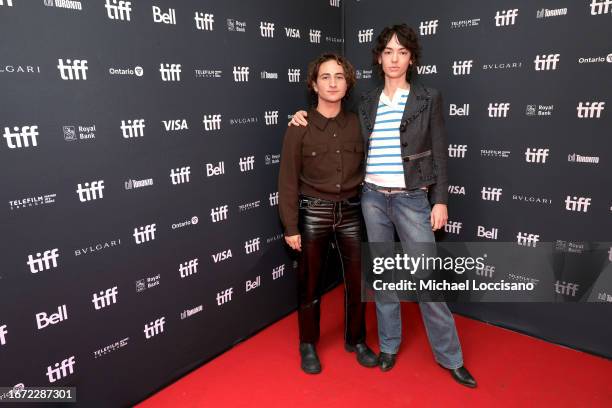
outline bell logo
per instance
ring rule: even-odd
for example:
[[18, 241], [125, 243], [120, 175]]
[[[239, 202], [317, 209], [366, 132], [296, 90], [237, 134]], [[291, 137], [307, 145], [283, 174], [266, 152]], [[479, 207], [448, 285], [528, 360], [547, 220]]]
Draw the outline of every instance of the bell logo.
[[67, 309], [66, 305], [58, 306], [57, 313], [54, 313], [49, 316], [45, 312], [37, 313], [35, 316], [38, 330], [44, 329], [50, 325], [54, 325], [59, 323], [68, 319]]
[[361, 43], [371, 42], [372, 41], [373, 33], [373, 29], [366, 29], [362, 30], [358, 30], [358, 42]]
[[105, 7], [107, 11], [107, 17], [112, 20], [130, 21], [131, 5], [131, 1], [113, 0], [106, 0]]
[[493, 201], [500, 201], [501, 193], [502, 195], [502, 188], [483, 187], [481, 191], [482, 196], [482, 200]]
[[196, 25], [196, 29], [200, 30], [213, 31], [214, 15], [207, 13], [201, 12], [197, 12], [196, 10], [194, 19]]
[[196, 258], [180, 264], [179, 267], [180, 278], [185, 278], [194, 274], [197, 273], [198, 261], [198, 259]]
[[453, 61], [452, 69], [453, 71], [453, 75], [468, 75], [471, 73], [471, 69], [473, 65], [473, 60], [466, 60], [462, 61]]
[[269, 198], [270, 206], [277, 206], [278, 204], [279, 192], [269, 193]]
[[60, 363], [56, 363], [52, 366], [47, 366], [47, 376], [50, 383], [53, 383], [74, 373], [74, 369], [76, 361], [74, 356], [71, 356]]
[[167, 13], [163, 13], [160, 7], [152, 6], [153, 16], [153, 21], [156, 23], [160, 23], [167, 24], [176, 25], [176, 18], [175, 9], [169, 8]]
[[288, 68], [288, 81], [291, 83], [295, 83], [299, 82], [300, 78], [301, 70], [299, 69], [290, 68], [289, 70]]
[[477, 226], [477, 237], [485, 238], [489, 239], [493, 239], [497, 240], [498, 236], [498, 229], [496, 228], [492, 228], [491, 230], [487, 231], [485, 227], [481, 225]]
[[57, 262], [59, 255], [58, 248], [50, 250], [47, 250], [42, 253], [38, 252], [35, 259], [32, 255], [28, 255], [28, 259], [27, 264], [30, 268], [30, 273], [37, 273], [44, 270], [47, 270], [58, 267], [58, 262]]
[[134, 233], [133, 235], [135, 239], [135, 243], [139, 245], [145, 242], [149, 242], [150, 241], [155, 240], [156, 224], [152, 224], [148, 225], [134, 228]]
[[58, 65], [57, 67], [60, 73], [61, 80], [86, 80], [88, 67], [87, 66], [87, 60], [74, 60], [66, 59], [66, 62], [62, 59], [58, 59]]
[[469, 104], [465, 104], [460, 107], [459, 106], [454, 104], [450, 104], [449, 109], [449, 116], [469, 116], [469, 112], [470, 106]]
[[98, 181], [86, 182], [82, 184], [78, 183], [76, 192], [77, 192], [80, 202], [83, 202], [95, 200], [103, 198], [104, 180], [100, 180]]
[[246, 288], [245, 287], [245, 292], [248, 292], [261, 286], [261, 276], [257, 276], [255, 280], [252, 281], [248, 280], [247, 280], [245, 284]]
[[516, 21], [516, 16], [517, 18], [519, 9], [510, 9], [512, 10], [497, 11], [494, 18], [496, 26], [503, 26], [514, 25]]
[[111, 305], [117, 303], [118, 287], [114, 285], [114, 287], [93, 294], [92, 302], [94, 305], [95, 310], [99, 310]]
[[186, 167], [177, 168], [175, 169], [171, 169], [170, 176], [172, 184], [175, 185], [187, 183], [191, 182], [190, 181], [190, 166], [186, 166]]
[[221, 292], [217, 293], [216, 298], [218, 306], [220, 306], [232, 300], [233, 291], [233, 287], [231, 287]]
[[428, 35], [432, 35], [436, 34], [436, 30], [438, 26], [438, 20], [430, 20], [432, 21], [421, 22], [419, 28], [421, 37], [422, 36]]
[[549, 149], [537, 148], [527, 148], [525, 155], [526, 162], [531, 163], [545, 163], [547, 158], [549, 154]]
[[557, 69], [557, 64], [560, 58], [560, 54], [551, 54], [545, 55], [537, 55], [534, 61], [536, 71], [540, 71], [555, 70]]
[[612, 0], [592, 0], [590, 7], [591, 15], [597, 15], [606, 14], [612, 11]]
[[181, 64], [160, 63], [160, 67], [159, 71], [160, 71], [162, 81], [167, 82], [177, 82], [181, 80], [180, 75], [182, 70], [181, 68]]
[[583, 118], [600, 118], [602, 113], [604, 110], [605, 102], [579, 102], [579, 104], [576, 109], [577, 109], [577, 117], [582, 119]]
[[233, 76], [234, 82], [248, 82], [249, 70], [251, 68], [244, 66], [233, 66]]
[[122, 133], [123, 137], [126, 138], [142, 137], [144, 136], [145, 120], [143, 119], [135, 119], [133, 120], [122, 120], [120, 126]]
[[224, 167], [224, 162], [220, 161], [216, 167], [214, 164], [208, 163], [206, 165], [206, 173], [207, 177], [213, 177], [211, 176], [221, 175], [225, 174]]
[[566, 204], [565, 209], [569, 211], [574, 211], [587, 213], [588, 208], [591, 204], [591, 198], [571, 196], [568, 195], [566, 198], [565, 203]]
[[211, 209], [211, 218], [213, 223], [219, 222], [220, 221], [227, 220], [228, 216], [228, 205], [223, 205], [225, 206], [222, 206]]
[[493, 118], [508, 117], [508, 115], [510, 108], [510, 103], [490, 103], [488, 107], [488, 116]]
[[539, 235], [534, 235], [536, 234], [518, 232], [517, 237], [517, 243], [522, 246], [536, 247], [537, 242], [539, 242]]
[[37, 137], [39, 134], [37, 125], [33, 125], [31, 126], [21, 126], [23, 127], [14, 126], [13, 129], [14, 133], [11, 133], [10, 127], [4, 127], [4, 133], [3, 137], [7, 140], [6, 141], [8, 148], [13, 149], [17, 148], [30, 147], [30, 142], [32, 147], [37, 147]]
[[164, 332], [165, 318], [166, 317], [162, 317], [155, 320], [155, 321], [145, 325], [144, 329], [145, 339], [149, 339], [159, 334]]
[[274, 36], [275, 25], [274, 23], [264, 22], [260, 22], [260, 33], [261, 37], [268, 38], [273, 38]]

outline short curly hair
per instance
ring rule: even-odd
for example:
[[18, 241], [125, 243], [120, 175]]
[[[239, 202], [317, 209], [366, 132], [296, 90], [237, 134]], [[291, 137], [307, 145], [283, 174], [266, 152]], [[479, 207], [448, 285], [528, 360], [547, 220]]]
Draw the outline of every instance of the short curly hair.
[[320, 66], [324, 63], [331, 60], [335, 60], [338, 64], [342, 66], [347, 84], [347, 90], [343, 99], [347, 99], [351, 90], [355, 84], [356, 78], [355, 70], [351, 63], [344, 57], [335, 53], [324, 53], [309, 63], [307, 77], [307, 85], [312, 98], [313, 97], [316, 101], [317, 95], [314, 89], [313, 85], [317, 80]]
[[412, 63], [406, 73], [406, 78], [409, 82], [412, 77], [416, 66], [418, 66], [420, 62], [421, 52], [421, 47], [419, 43], [418, 35], [414, 29], [404, 23], [385, 27], [376, 38], [374, 47], [372, 50], [372, 64], [378, 71], [380, 75], [384, 78], [384, 72], [382, 68], [382, 64], [377, 63], [379, 59], [390, 40], [391, 40], [395, 34], [400, 44], [410, 51]]

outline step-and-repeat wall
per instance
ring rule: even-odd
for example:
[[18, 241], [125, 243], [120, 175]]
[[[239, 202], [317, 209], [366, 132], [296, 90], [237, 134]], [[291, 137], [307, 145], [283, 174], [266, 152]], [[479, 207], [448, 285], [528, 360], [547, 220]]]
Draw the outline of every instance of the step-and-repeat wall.
[[282, 139], [289, 114], [307, 103], [305, 80], [307, 62], [325, 50], [342, 50], [341, 11], [338, 1], [242, 1], [0, 0], [0, 171], [1, 177], [0, 206], [0, 386], [76, 386], [79, 405], [109, 407], [134, 403], [296, 308], [294, 265], [283, 246], [277, 210], [277, 179]]
[[[365, 91], [380, 83], [372, 64], [372, 49], [377, 35], [384, 26], [405, 22], [416, 30], [422, 44], [422, 59], [414, 79], [442, 91], [449, 145], [449, 221], [439, 238], [444, 241], [487, 242], [508, 245], [509, 252], [550, 246], [553, 275], [539, 281], [538, 270], [524, 269], [518, 265], [501, 265], [490, 259], [483, 270], [475, 271], [473, 278], [485, 282], [532, 282], [543, 286], [562, 303], [481, 303], [452, 305], [455, 311], [552, 341], [610, 357], [612, 340], [612, 248], [612, 168], [611, 164], [612, 90], [612, 3], [608, 0], [553, 0], [445, 1], [352, 0], [345, 5], [345, 52], [357, 69], [358, 90]], [[595, 246], [599, 248], [598, 256], [592, 257]]]

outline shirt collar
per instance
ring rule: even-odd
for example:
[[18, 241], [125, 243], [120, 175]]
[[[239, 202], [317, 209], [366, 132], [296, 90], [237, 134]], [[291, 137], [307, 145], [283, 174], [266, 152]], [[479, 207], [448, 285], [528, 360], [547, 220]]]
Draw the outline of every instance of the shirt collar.
[[313, 107], [308, 114], [308, 120], [314, 124], [317, 128], [324, 131], [330, 121], [336, 121], [340, 127], [343, 128], [345, 127], [347, 120], [346, 115], [343, 109], [341, 109], [338, 115], [333, 118], [327, 118], [320, 113]]
[[384, 104], [388, 106], [394, 106], [392, 107], [398, 106], [400, 101], [402, 97], [409, 95], [410, 90], [408, 89], [397, 88], [394, 94], [391, 99], [383, 92], [380, 93], [379, 101]]

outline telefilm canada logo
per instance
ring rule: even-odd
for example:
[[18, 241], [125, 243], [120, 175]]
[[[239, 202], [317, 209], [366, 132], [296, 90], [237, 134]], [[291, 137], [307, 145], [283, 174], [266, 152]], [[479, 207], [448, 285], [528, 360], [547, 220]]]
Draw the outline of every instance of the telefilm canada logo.
[[41, 195], [23, 198], [18, 199], [9, 201], [9, 204], [11, 211], [31, 207], [37, 207], [47, 205], [54, 204], [56, 199], [56, 194], [44, 194], [46, 195]]

